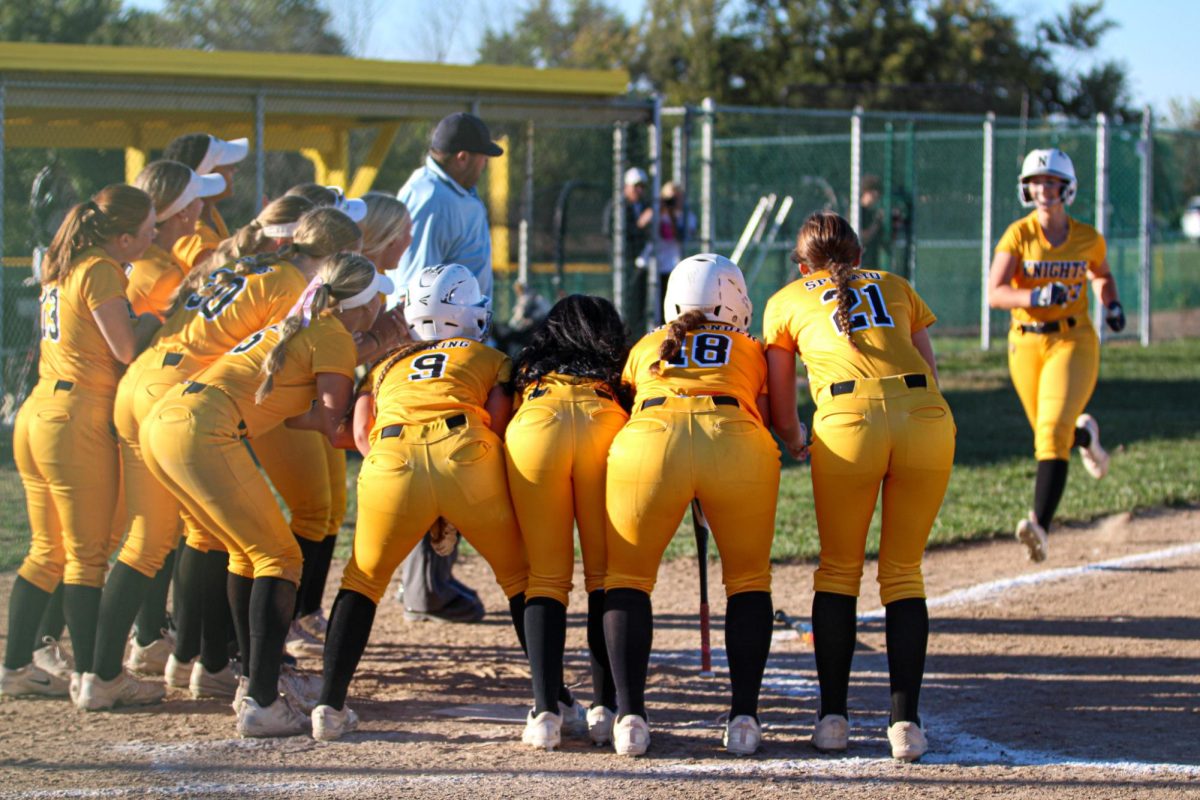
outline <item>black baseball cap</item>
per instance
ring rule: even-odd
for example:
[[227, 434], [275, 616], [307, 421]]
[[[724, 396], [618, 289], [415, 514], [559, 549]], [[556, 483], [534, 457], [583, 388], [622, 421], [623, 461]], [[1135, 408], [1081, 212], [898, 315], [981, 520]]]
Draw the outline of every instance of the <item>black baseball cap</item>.
[[464, 112], [459, 112], [446, 117], [439, 122], [434, 131], [430, 148], [441, 152], [452, 153], [463, 151], [495, 157], [503, 154], [504, 150], [493, 142], [487, 125], [477, 116]]

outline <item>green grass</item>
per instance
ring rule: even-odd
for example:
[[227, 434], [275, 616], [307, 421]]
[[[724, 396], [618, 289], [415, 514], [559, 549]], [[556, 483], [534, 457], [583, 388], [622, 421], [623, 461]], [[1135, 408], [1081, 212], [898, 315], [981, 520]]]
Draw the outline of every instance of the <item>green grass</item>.
[[[1200, 503], [1200, 415], [1195, 411], [1200, 393], [1200, 340], [1182, 340], [1141, 348], [1128, 342], [1103, 348], [1100, 381], [1088, 410], [1102, 423], [1105, 446], [1113, 453], [1109, 478], [1096, 483], [1085, 474], [1075, 456], [1058, 517], [1059, 521], [1083, 521], [1118, 512]], [[985, 354], [970, 339], [937, 340], [942, 384], [958, 425], [956, 464], [942, 511], [930, 538], [935, 546], [1011, 533], [1016, 521], [1027, 512], [1031, 502], [1035, 464], [1032, 454], [1032, 434], [1009, 382], [1002, 342]], [[794, 464], [785, 458], [773, 555], [776, 560], [812, 559], [818, 551], [808, 464]], [[14, 569], [24, 555], [28, 537], [21, 486], [11, 462], [11, 451], [5, 446], [0, 475], [0, 570]], [[685, 519], [667, 557], [695, 554], [689, 519]], [[354, 521], [353, 491], [338, 554], [347, 555]], [[867, 546], [873, 553], [877, 546], [878, 514]], [[359, 461], [351, 458], [349, 479], [353, 485]], [[811, 418], [812, 406], [806, 398], [801, 418]]]

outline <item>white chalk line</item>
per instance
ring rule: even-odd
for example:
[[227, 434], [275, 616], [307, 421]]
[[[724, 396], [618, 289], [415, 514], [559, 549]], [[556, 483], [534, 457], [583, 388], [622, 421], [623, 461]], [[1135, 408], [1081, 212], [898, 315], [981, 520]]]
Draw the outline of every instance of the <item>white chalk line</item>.
[[[934, 746], [921, 763], [954, 766], [1054, 767], [1129, 774], [1141, 777], [1166, 776], [1200, 777], [1200, 765], [1151, 762], [1072, 759], [1050, 752], [1014, 748], [965, 732], [950, 717], [925, 715]], [[119, 798], [136, 796], [207, 795], [287, 795], [310, 791], [327, 794], [332, 791], [403, 786], [407, 784], [454, 784], [497, 779], [496, 773], [463, 774], [300, 780], [257, 783], [188, 782], [172, 786], [89, 789], [35, 790], [7, 795], [22, 800], [56, 800], [60, 798]], [[644, 778], [741, 774], [749, 776], [791, 773], [862, 777], [877, 771], [893, 774], [894, 764], [887, 758], [851, 757], [818, 757], [802, 759], [753, 759], [727, 763], [691, 763], [663, 764], [645, 772]], [[959, 606], [981, 601], [1014, 589], [1070, 579], [1137, 564], [1174, 559], [1200, 553], [1200, 542], [1071, 567], [1048, 570], [977, 584], [926, 600], [930, 608]], [[114, 750], [168, 758], [199, 755], [216, 748], [247, 749], [268, 744], [232, 739], [175, 744], [129, 742], [113, 746]], [[762, 689], [788, 697], [815, 697], [820, 693], [816, 681], [798, 676], [793, 670], [768, 665]], [[698, 666], [699, 660], [694, 651], [656, 651], [651, 660], [664, 664]], [[151, 763], [151, 770], [186, 771], [187, 763]], [[724, 650], [715, 647], [712, 653], [714, 667], [728, 669]], [[860, 614], [862, 620], [883, 618], [883, 608]], [[526, 773], [528, 777], [559, 778], [559, 772]]]

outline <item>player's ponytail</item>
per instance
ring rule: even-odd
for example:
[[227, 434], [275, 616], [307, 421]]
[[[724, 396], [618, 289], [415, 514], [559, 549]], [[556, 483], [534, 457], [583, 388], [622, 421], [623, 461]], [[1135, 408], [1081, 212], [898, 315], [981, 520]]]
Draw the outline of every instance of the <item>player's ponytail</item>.
[[312, 202], [302, 196], [292, 195], [278, 198], [264, 207], [254, 219], [218, 245], [213, 258], [218, 264], [227, 264], [246, 257], [262, 253], [271, 242], [279, 238], [292, 238], [280, 236], [274, 230], [280, 226], [294, 226], [302, 216], [316, 207]]
[[402, 344], [383, 355], [379, 360], [383, 365], [379, 370], [374, 384], [372, 388], [372, 394], [377, 395], [379, 389], [382, 385], [387, 374], [396, 364], [409, 356], [421, 351], [433, 348], [440, 344], [442, 340], [413, 341]]
[[42, 283], [47, 284], [66, 278], [79, 255], [89, 248], [101, 246], [122, 234], [135, 235], [153, 208], [150, 196], [140, 189], [127, 184], [114, 184], [104, 188], [89, 200], [75, 206], [68, 212], [50, 244], [43, 264]]
[[668, 323], [668, 333], [659, 347], [658, 360], [650, 368], [650, 373], [655, 376], [661, 375], [663, 362], [668, 362], [677, 357], [683, 345], [685, 337], [688, 333], [697, 329], [708, 321], [705, 310], [700, 309], [692, 309]]
[[834, 212], [816, 212], [808, 217], [798, 233], [796, 247], [791, 256], [795, 263], [804, 265], [812, 271], [827, 270], [837, 295], [837, 306], [835, 317], [839, 331], [845, 335], [852, 348], [857, 349], [851, 328], [851, 311], [854, 304], [854, 295], [849, 285], [861, 260], [862, 248], [858, 235], [847, 220]]
[[326, 311], [335, 308], [340, 301], [353, 297], [366, 289], [375, 279], [377, 274], [373, 263], [360, 255], [351, 253], [339, 253], [319, 270], [310, 287], [311, 297], [306, 289], [306, 294], [282, 323], [280, 339], [268, 354], [262, 368], [264, 378], [256, 393], [255, 402], [261, 404], [273, 389], [273, 377], [284, 364], [288, 344], [295, 335]]

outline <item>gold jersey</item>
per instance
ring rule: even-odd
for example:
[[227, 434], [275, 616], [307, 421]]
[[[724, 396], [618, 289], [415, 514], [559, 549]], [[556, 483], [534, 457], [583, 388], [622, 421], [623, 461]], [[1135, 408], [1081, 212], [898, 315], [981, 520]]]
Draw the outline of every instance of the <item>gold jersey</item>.
[[707, 322], [686, 335], [678, 355], [673, 361], [661, 363], [661, 372], [654, 376], [649, 369], [659, 361], [659, 350], [669, 331], [669, 326], [662, 326], [647, 334], [633, 346], [624, 369], [623, 378], [636, 388], [635, 411], [648, 399], [654, 397], [713, 395], [728, 395], [737, 398], [745, 410], [758, 417], [757, 397], [766, 392], [767, 370], [763, 343], [736, 327], [720, 323]]
[[202, 218], [196, 221], [194, 234], [184, 236], [177, 240], [172, 249], [172, 255], [181, 265], [186, 273], [191, 270], [202, 257], [216, 249], [219, 243], [230, 236], [223, 219], [215, 207], [210, 210], [214, 226], [209, 226]]
[[996, 246], [995, 252], [1013, 254], [1019, 261], [1010, 283], [1012, 287], [1028, 291], [1055, 282], [1065, 284], [1069, 301], [1063, 306], [1012, 309], [1012, 320], [1017, 324], [1043, 323], [1073, 317], [1081, 323], [1088, 319], [1088, 298], [1087, 287], [1090, 276], [1098, 275], [1106, 260], [1106, 241], [1092, 226], [1070, 218], [1067, 239], [1056, 248], [1045, 239], [1036, 211], [1010, 225]]
[[151, 244], [142, 257], [132, 263], [128, 276], [129, 282], [127, 296], [135, 314], [152, 313], [161, 321], [165, 319], [175, 293], [186, 273], [185, 268], [170, 254], [155, 244]]
[[206, 366], [233, 348], [256, 331], [282, 320], [302, 294], [308, 282], [298, 268], [285, 261], [256, 267], [241, 275], [233, 274], [207, 299], [193, 292], [167, 320], [152, 343], [152, 349], [159, 352], [182, 352], [202, 366]]
[[374, 442], [380, 429], [392, 424], [417, 425], [433, 422], [459, 411], [476, 415], [488, 426], [492, 420], [484, 407], [490, 391], [496, 384], [508, 382], [513, 365], [507, 355], [475, 340], [459, 337], [444, 340], [399, 360], [384, 371], [391, 359], [385, 356], [373, 368], [365, 385], [373, 390], [376, 420], [369, 439]]
[[91, 248], [79, 255], [65, 278], [43, 285], [40, 297], [41, 332], [39, 374], [42, 379], [65, 380], [97, 393], [114, 394], [123, 366], [113, 354], [94, 317], [94, 309], [116, 297], [126, 301], [127, 277], [123, 268], [98, 248]]
[[806, 366], [812, 395], [815, 400], [819, 391], [834, 382], [916, 373], [926, 374], [933, 382], [929, 366], [912, 342], [912, 334], [934, 324], [936, 317], [907, 281], [892, 273], [858, 269], [849, 284], [853, 297], [850, 318], [854, 347], [840, 328], [837, 318], [837, 294], [827, 269], [801, 277], [777, 292], [767, 303], [764, 320], [764, 335], [767, 345], [798, 353]]
[[281, 339], [281, 325], [274, 324], [252, 334], [195, 376], [197, 382], [217, 387], [233, 400], [241, 414], [249, 437], [261, 435], [286, 419], [306, 412], [316, 398], [316, 375], [322, 373], [338, 374], [353, 379], [357, 358], [356, 346], [351, 335], [337, 318], [326, 313], [301, 330], [288, 342], [283, 365], [275, 374], [272, 391], [261, 404], [256, 402], [255, 395], [263, 379], [262, 367], [269, 353]]

